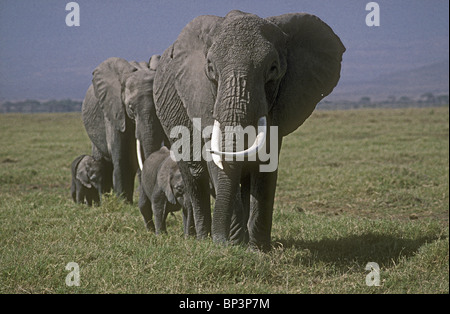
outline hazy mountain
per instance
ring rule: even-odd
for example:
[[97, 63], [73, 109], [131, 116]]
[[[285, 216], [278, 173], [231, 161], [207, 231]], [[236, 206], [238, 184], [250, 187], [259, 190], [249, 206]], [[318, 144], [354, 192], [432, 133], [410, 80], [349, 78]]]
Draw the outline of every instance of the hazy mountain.
[[362, 97], [369, 97], [373, 100], [383, 100], [391, 96], [399, 97], [406, 96], [413, 98], [419, 98], [422, 94], [430, 92], [436, 95], [445, 94], [449, 95], [449, 60], [415, 68], [405, 71], [396, 72], [380, 76], [376, 79], [368, 81], [348, 82], [341, 81], [333, 93], [329, 96], [329, 100], [358, 100]]

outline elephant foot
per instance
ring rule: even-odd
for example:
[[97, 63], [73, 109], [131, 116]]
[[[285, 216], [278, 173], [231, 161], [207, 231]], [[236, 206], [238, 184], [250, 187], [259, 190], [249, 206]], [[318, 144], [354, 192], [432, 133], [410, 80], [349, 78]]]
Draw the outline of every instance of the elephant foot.
[[154, 233], [156, 232], [155, 226], [153, 222], [154, 221], [151, 221], [146, 223], [146, 227], [147, 231]]
[[266, 253], [270, 251], [271, 251], [272, 248], [271, 243], [254, 243], [250, 242], [248, 246], [249, 251], [256, 252], [261, 252]]
[[213, 235], [212, 238], [213, 242], [216, 243], [226, 245], [229, 243], [227, 238], [221, 235]]
[[248, 234], [247, 234], [244, 232], [238, 232], [240, 233], [235, 233], [231, 235], [228, 241], [233, 245], [247, 245], [248, 243]]

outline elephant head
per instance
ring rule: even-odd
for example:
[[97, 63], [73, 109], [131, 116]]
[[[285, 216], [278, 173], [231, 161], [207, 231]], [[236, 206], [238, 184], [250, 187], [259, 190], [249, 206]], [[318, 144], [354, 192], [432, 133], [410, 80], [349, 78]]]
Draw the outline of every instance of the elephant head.
[[[197, 117], [207, 118], [209, 125], [215, 124], [212, 139], [221, 140], [216, 135], [217, 131], [227, 126], [258, 126], [264, 131], [264, 126], [269, 123], [278, 127], [279, 136], [284, 136], [296, 130], [310, 115], [318, 102], [332, 91], [339, 81], [342, 55], [346, 51], [340, 40], [329, 27], [317, 17], [302, 13], [288, 14], [264, 19], [252, 14], [232, 10], [226, 17], [202, 16], [195, 19], [186, 26], [176, 41], [163, 57], [174, 72], [176, 90], [187, 111], [190, 118]], [[256, 151], [264, 141], [265, 132], [249, 147]], [[211, 145], [215, 148], [221, 146], [213, 141]], [[222, 153], [213, 150], [219, 157]], [[233, 151], [232, 147], [226, 151]], [[247, 151], [241, 154], [251, 153]]]
[[82, 185], [88, 189], [94, 188], [98, 191], [99, 200], [101, 200], [101, 194], [105, 191], [107, 183], [106, 180], [108, 174], [104, 172], [106, 170], [104, 166], [103, 161], [97, 161], [91, 156], [83, 156], [79, 161], [76, 167], [76, 179], [80, 181]]
[[161, 166], [159, 173], [158, 171], [157, 182], [158, 184], [164, 192], [167, 199], [170, 203], [174, 205], [178, 203], [183, 207], [185, 203], [184, 196], [185, 189], [183, 180], [179, 169], [177, 163], [170, 158], [166, 158]]
[[157, 130], [160, 125], [156, 117], [153, 99], [153, 81], [160, 56], [155, 55], [151, 58], [149, 63], [143, 62], [129, 62], [120, 58], [109, 58], [102, 63], [94, 70], [92, 81], [95, 95], [99, 102], [103, 110], [105, 116], [111, 123], [115, 129], [121, 132], [125, 132], [126, 128], [130, 127], [127, 122], [127, 117], [136, 123], [135, 135], [142, 145], [145, 158], [153, 152], [159, 149], [163, 140], [162, 135], [162, 130]]

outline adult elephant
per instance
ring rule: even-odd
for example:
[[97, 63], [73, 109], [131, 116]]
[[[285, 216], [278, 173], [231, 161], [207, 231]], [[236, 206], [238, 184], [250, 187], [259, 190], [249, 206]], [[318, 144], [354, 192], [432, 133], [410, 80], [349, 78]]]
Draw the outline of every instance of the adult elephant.
[[92, 84], [88, 90], [82, 105], [82, 119], [88, 135], [92, 142], [92, 154], [97, 161], [103, 158], [113, 163], [113, 189], [118, 195], [122, 195], [131, 203], [133, 198], [134, 180], [138, 165], [136, 150], [136, 138], [140, 143], [139, 150], [144, 152], [144, 159], [154, 152], [158, 151], [165, 136], [160, 123], [156, 116], [153, 98], [153, 81], [160, 56], [153, 56], [149, 62], [129, 62], [120, 58], [110, 58], [101, 63], [93, 72]]
[[[198, 16], [185, 27], [175, 42], [162, 55], [154, 84], [154, 94], [157, 114], [167, 135], [178, 125], [186, 126], [191, 132], [191, 140], [195, 139], [194, 134], [199, 127], [194, 118], [201, 118], [201, 128], [214, 125], [211, 137], [211, 150], [215, 165], [207, 164], [205, 159], [198, 160], [195, 155], [198, 145], [191, 143], [192, 159], [179, 161], [179, 166], [192, 201], [197, 237], [204, 238], [210, 231], [215, 242], [239, 242], [248, 238], [250, 246], [264, 250], [270, 248], [273, 208], [277, 177], [277, 170], [270, 172], [261, 172], [257, 162], [226, 160], [228, 155], [248, 156], [261, 153], [261, 147], [270, 147], [268, 131], [273, 130], [270, 126], [277, 127], [278, 152], [281, 146], [282, 138], [297, 129], [310, 116], [318, 102], [333, 91], [340, 77], [341, 63], [345, 48], [338, 37], [329, 26], [313, 15], [297, 13], [265, 18], [239, 11], [232, 11], [224, 17], [210, 16]], [[260, 131], [254, 143], [247, 144], [247, 149], [235, 153], [236, 143], [225, 138], [226, 127], [252, 126]], [[208, 166], [216, 187], [216, 200], [211, 230], [211, 217], [208, 190]], [[225, 149], [221, 152], [222, 143]]]

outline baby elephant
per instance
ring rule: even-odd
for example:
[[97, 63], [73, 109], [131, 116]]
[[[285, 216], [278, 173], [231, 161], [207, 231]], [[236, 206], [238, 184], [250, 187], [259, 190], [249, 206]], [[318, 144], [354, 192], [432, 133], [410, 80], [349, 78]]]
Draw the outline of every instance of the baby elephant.
[[[191, 204], [189, 196], [185, 191], [183, 180], [177, 164], [170, 156], [170, 152], [167, 147], [163, 147], [158, 151], [153, 153], [145, 160], [141, 176], [139, 207], [148, 230], [154, 231], [158, 234], [166, 232], [166, 220], [168, 213], [177, 211], [182, 209], [183, 216], [184, 232], [185, 236], [191, 235], [195, 235], [195, 231]], [[153, 224], [152, 211], [155, 219], [155, 224]]]
[[104, 160], [95, 160], [92, 156], [82, 155], [73, 160], [71, 168], [72, 174], [72, 179], [71, 192], [74, 202], [79, 203], [86, 203], [91, 207], [93, 201], [98, 205], [101, 199], [101, 194], [109, 191], [112, 187], [112, 167]]

